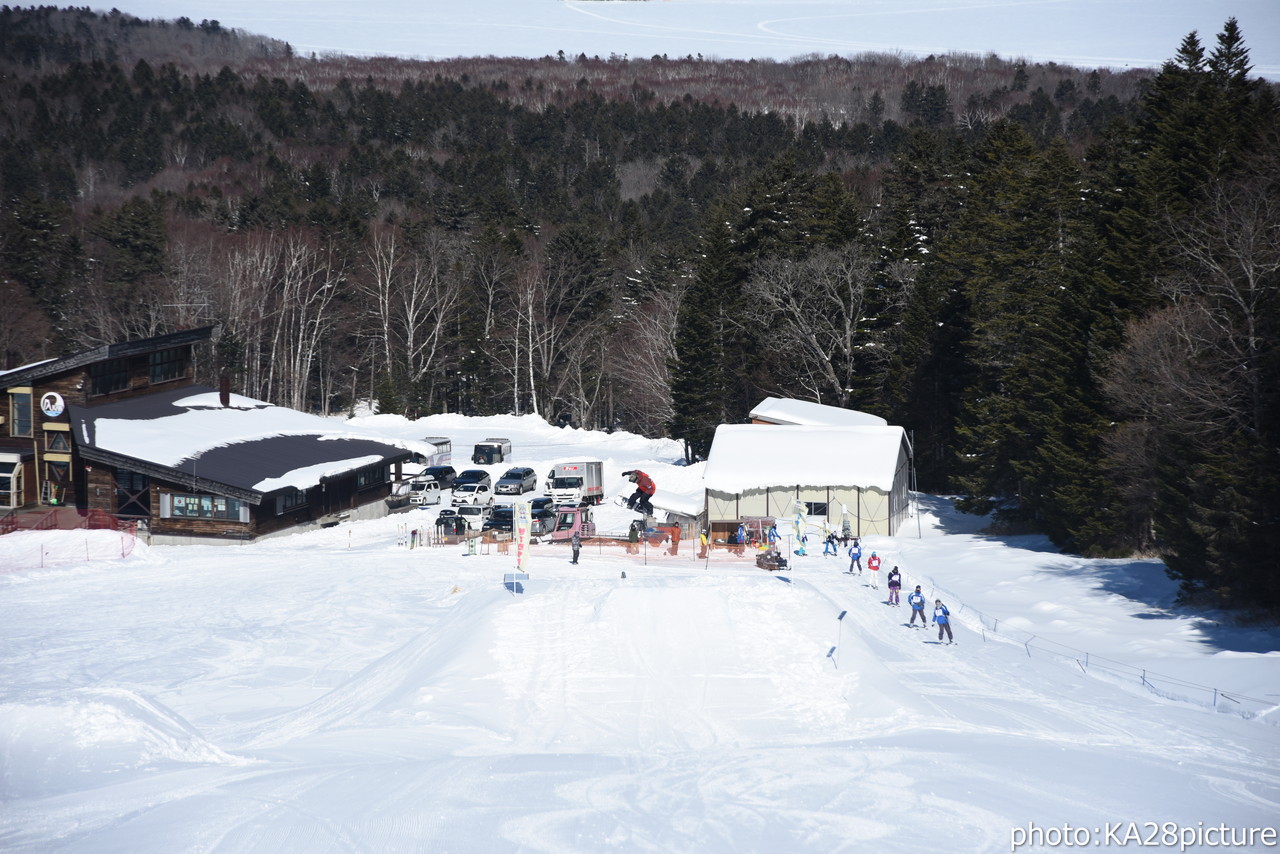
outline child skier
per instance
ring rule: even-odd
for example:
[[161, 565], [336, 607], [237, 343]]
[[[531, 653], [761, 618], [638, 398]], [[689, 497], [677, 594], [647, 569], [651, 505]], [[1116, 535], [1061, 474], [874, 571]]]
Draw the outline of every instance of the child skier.
[[848, 572], [852, 574], [856, 566], [859, 576], [862, 572], [861, 557], [861, 547], [857, 538], [854, 538], [852, 543], [847, 550], [851, 560]]
[[901, 585], [901, 577], [898, 566], [894, 566], [890, 572], [887, 580], [889, 591], [889, 596], [888, 603], [893, 606], [900, 606], [899, 593]]
[[954, 642], [952, 631], [949, 624], [949, 611], [940, 599], [935, 601], [935, 611], [933, 619], [937, 624], [939, 629], [938, 639], [941, 643], [945, 631], [949, 645]]
[[880, 568], [881, 560], [874, 551], [868, 560], [868, 569], [870, 572], [871, 585], [874, 589], [878, 589], [878, 572]]
[[912, 612], [909, 627], [915, 627], [916, 616], [920, 616], [921, 628], [927, 628], [927, 621], [924, 613], [925, 599], [921, 591], [921, 587], [917, 585], [914, 591], [908, 597], [908, 604], [912, 607]]

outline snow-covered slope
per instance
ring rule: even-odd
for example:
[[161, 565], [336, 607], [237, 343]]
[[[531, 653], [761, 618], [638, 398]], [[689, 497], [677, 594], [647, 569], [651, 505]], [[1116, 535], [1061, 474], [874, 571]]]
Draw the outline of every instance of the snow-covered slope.
[[[866, 545], [951, 606], [958, 644], [940, 647], [862, 577], [844, 575], [845, 558], [797, 557], [789, 574], [769, 574], [726, 554], [699, 561], [685, 542], [677, 555], [588, 546], [576, 567], [561, 547], [536, 546], [522, 595], [503, 586], [514, 556], [401, 546], [406, 526], [428, 526], [436, 508], [246, 546], [137, 548], [122, 560], [119, 539], [103, 532], [13, 534], [0, 540], [0, 850], [30, 852], [602, 851], [702, 852], [1008, 850], [1014, 829], [1146, 825], [1265, 827], [1280, 814], [1280, 658], [1273, 629], [1237, 629], [1172, 608], [1173, 588], [1153, 562], [1087, 560], [1056, 554], [1039, 538], [1001, 540], [984, 536], [946, 501], [923, 496], [917, 536], [869, 539]], [[697, 488], [697, 467], [678, 467], [675, 443], [551, 428], [535, 419], [375, 418], [359, 419], [391, 436], [449, 435], [459, 452], [480, 437], [510, 436], [517, 466], [580, 458], [604, 458], [610, 494], [629, 491], [620, 471], [641, 466], [676, 496]], [[1176, 699], [1045, 651], [1073, 648], [1252, 699], [1240, 705]]]

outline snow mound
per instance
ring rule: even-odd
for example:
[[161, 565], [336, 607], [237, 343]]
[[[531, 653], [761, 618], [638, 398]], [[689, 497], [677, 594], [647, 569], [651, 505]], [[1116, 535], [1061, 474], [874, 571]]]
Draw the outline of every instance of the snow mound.
[[0, 798], [32, 797], [81, 789], [102, 774], [137, 769], [155, 770], [180, 764], [246, 765], [251, 761], [231, 755], [211, 744], [181, 718], [160, 704], [124, 689], [83, 690], [64, 700], [0, 704], [0, 754], [5, 757], [5, 771], [0, 780]]

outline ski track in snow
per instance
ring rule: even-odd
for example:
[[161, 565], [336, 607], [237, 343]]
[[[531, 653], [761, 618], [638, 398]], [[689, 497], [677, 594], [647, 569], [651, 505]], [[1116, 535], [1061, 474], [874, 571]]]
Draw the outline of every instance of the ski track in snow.
[[[569, 566], [563, 547], [536, 547], [524, 595], [513, 596], [500, 582], [512, 558], [395, 546], [399, 528], [431, 517], [416, 513], [231, 548], [141, 546], [129, 557], [0, 575], [0, 849], [7, 852], [622, 851], [671, 852], [916, 851], [938, 827], [957, 852], [1007, 850], [1011, 826], [1159, 821], [1265, 826], [1280, 812], [1280, 727], [1163, 698], [1028, 655], [1018, 642], [987, 636], [952, 602], [957, 645], [936, 645], [936, 629], [906, 629], [910, 609], [885, 606], [886, 590], [844, 573], [845, 559], [797, 558], [787, 574], [762, 573], [747, 558], [698, 561], [587, 548], [580, 566]], [[934, 574], [978, 605], [1062, 634], [1115, 638], [1123, 653], [1156, 655], [1170, 667], [1204, 643], [1190, 621], [1136, 619], [1119, 586], [1158, 604], [1164, 587], [1132, 568], [1113, 578], [1107, 562], [1088, 562], [971, 536], [959, 517], [945, 522], [957, 535], [866, 542], [907, 572], [906, 589]], [[1270, 666], [1275, 653], [1214, 655], [1218, 668]], [[606, 473], [636, 464], [615, 449]], [[697, 474], [670, 466], [672, 486]], [[637, 458], [655, 456], [654, 445], [635, 441]]]

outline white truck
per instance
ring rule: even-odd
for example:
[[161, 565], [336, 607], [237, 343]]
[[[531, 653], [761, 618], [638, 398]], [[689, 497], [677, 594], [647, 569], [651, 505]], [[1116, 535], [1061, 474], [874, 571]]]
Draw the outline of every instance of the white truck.
[[599, 504], [604, 498], [603, 481], [603, 463], [599, 461], [581, 461], [556, 464], [548, 474], [546, 491], [554, 500], [554, 506], [576, 504]]

